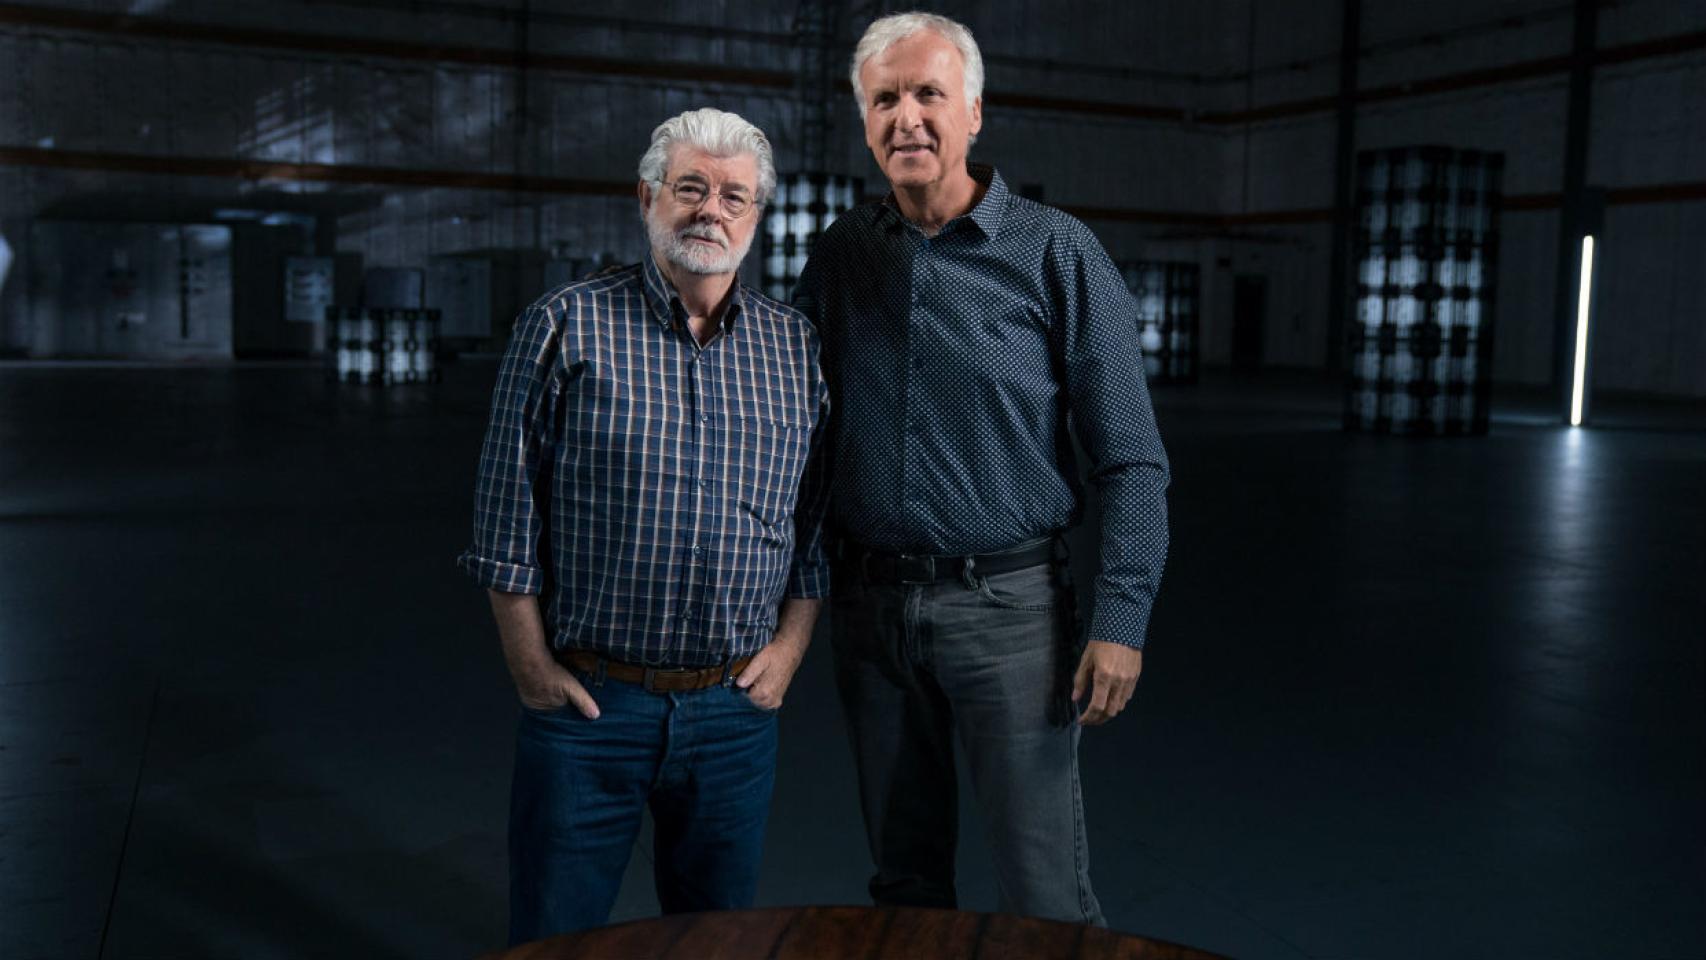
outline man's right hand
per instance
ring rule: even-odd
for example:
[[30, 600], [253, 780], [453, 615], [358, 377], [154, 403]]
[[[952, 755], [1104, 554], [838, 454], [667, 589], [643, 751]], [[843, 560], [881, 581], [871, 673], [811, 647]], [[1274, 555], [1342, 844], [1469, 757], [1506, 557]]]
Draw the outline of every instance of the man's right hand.
[[571, 702], [587, 719], [597, 719], [601, 713], [594, 699], [570, 672], [553, 658], [545, 638], [541, 616], [536, 596], [488, 590], [488, 595], [501, 639], [505, 659], [523, 706], [540, 711], [554, 711]]
[[518, 697], [524, 706], [537, 711], [554, 711], [571, 702], [587, 719], [597, 719], [600, 713], [597, 703], [572, 672], [553, 661], [535, 666], [515, 678]]

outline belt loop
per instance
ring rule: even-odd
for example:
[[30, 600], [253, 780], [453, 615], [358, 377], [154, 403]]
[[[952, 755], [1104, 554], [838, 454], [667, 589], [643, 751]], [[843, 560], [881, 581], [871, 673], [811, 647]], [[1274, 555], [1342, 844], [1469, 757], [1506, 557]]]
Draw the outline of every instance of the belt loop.
[[1071, 570], [1069, 545], [1063, 535], [1056, 533], [1053, 537], [1050, 566], [1052, 577], [1057, 588], [1069, 596], [1073, 595], [1074, 587]]
[[607, 661], [602, 657], [596, 658], [596, 665], [593, 682], [595, 688], [602, 688], [606, 677], [607, 669], [606, 671]]
[[967, 589], [978, 590], [978, 582], [975, 567], [976, 557], [967, 555], [964, 559], [962, 569], [962, 580]]
[[721, 685], [727, 687], [732, 686], [732, 672], [734, 661], [732, 656], [725, 660], [723, 667]]

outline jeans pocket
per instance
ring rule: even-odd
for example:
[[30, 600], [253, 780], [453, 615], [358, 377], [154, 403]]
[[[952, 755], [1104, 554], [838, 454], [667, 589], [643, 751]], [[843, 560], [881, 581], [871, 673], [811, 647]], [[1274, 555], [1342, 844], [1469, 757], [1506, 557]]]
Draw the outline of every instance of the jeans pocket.
[[566, 718], [565, 711], [574, 711], [576, 718], [579, 714], [570, 700], [561, 705], [550, 708], [535, 708], [524, 703], [520, 704], [520, 709], [525, 716], [540, 720], [550, 720]]
[[751, 711], [764, 716], [775, 716], [779, 713], [780, 707], [772, 708], [766, 708], [758, 705], [752, 700], [750, 688], [745, 690], [731, 684], [727, 688], [743, 707]]
[[1036, 612], [1049, 612], [1060, 606], [1060, 589], [1052, 572], [1047, 566], [1038, 566], [989, 576], [979, 575], [975, 577], [977, 595], [988, 604], [1003, 609]]
[[[534, 708], [524, 703], [520, 704], [521, 710], [528, 715], [540, 718], [549, 718], [567, 715], [572, 719], [585, 719], [572, 699], [565, 699], [562, 704], [548, 708]], [[567, 668], [576, 681], [593, 697], [594, 701], [598, 702], [598, 691], [602, 687], [593, 673], [575, 668]]]

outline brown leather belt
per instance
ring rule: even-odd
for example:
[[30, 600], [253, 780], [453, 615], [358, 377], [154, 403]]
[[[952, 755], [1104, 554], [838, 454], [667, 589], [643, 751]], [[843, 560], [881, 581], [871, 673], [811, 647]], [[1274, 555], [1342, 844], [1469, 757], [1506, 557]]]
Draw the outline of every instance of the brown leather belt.
[[556, 659], [565, 666], [585, 673], [598, 674], [601, 668], [604, 676], [608, 678], [641, 685], [649, 692], [676, 692], [697, 691], [721, 684], [726, 676], [735, 677], [750, 663], [752, 656], [737, 659], [725, 667], [721, 665], [702, 668], [654, 668], [608, 660], [590, 651], [578, 650], [556, 650]]

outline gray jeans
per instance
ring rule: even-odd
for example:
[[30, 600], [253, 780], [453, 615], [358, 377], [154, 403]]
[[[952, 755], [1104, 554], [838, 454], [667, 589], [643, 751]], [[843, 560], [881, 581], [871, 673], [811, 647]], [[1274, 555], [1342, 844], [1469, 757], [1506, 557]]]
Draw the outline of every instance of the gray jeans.
[[1077, 760], [1080, 730], [1069, 692], [1077, 656], [1072, 589], [1063, 563], [986, 576], [975, 574], [924, 586], [868, 583], [850, 563], [837, 568], [831, 605], [836, 673], [859, 773], [862, 810], [876, 872], [868, 888], [876, 903], [955, 908], [954, 866], [958, 824], [954, 739], [963, 750], [997, 872], [1002, 911], [1102, 926], [1104, 920], [1088, 876], [1088, 853]]

